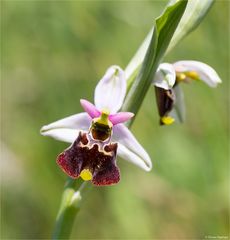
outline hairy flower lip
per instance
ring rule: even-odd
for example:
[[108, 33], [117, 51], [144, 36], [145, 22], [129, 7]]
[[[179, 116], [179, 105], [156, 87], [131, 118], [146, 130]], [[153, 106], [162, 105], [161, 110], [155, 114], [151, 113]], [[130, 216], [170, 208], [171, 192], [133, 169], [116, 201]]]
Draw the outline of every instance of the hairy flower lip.
[[[94, 185], [103, 186], [115, 184], [119, 182], [120, 178], [120, 173], [119, 169], [116, 164], [117, 143], [109, 143], [104, 146], [104, 151], [100, 151], [98, 145], [90, 142], [92, 141], [88, 137], [87, 133], [80, 132], [76, 140], [72, 143], [70, 147], [63, 151], [57, 158], [57, 163], [64, 172], [74, 179], [81, 177], [86, 181], [91, 180]], [[86, 171], [88, 172], [87, 176], [82, 176], [82, 172]], [[91, 146], [89, 149], [89, 144]]]
[[[174, 122], [174, 118], [171, 117], [170, 114], [174, 106], [175, 102], [175, 94], [173, 88], [171, 89], [166, 90], [162, 88], [155, 86], [155, 90], [156, 100], [160, 117], [160, 125], [169, 125], [173, 123]], [[166, 119], [171, 120], [169, 121], [165, 121]]]

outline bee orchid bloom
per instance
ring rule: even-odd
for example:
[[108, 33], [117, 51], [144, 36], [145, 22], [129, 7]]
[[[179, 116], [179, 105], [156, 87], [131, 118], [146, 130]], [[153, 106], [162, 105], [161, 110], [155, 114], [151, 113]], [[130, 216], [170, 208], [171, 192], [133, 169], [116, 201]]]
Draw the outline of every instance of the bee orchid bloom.
[[126, 81], [124, 72], [119, 66], [111, 66], [97, 85], [95, 90], [94, 99], [95, 105], [81, 98], [80, 102], [85, 112], [73, 115], [42, 127], [41, 134], [45, 136], [49, 136], [55, 139], [71, 143], [71, 146], [59, 155], [57, 159], [57, 163], [66, 174], [73, 178], [81, 177], [85, 181], [91, 180], [94, 185], [110, 185], [119, 182], [120, 178], [120, 171], [116, 164], [116, 157], [117, 155], [147, 171], [151, 170], [152, 164], [149, 156], [130, 131], [123, 123], [132, 118], [134, 114], [129, 112], [118, 112], [122, 105], [126, 94]]
[[180, 86], [180, 82], [189, 83], [195, 80], [202, 81], [210, 87], [216, 87], [222, 81], [214, 69], [206, 64], [198, 61], [179, 61], [172, 64], [166, 63], [160, 64], [159, 68], [158, 68], [153, 81], [155, 88], [157, 104], [160, 117], [160, 125], [168, 125], [172, 124], [176, 120], [183, 121], [185, 117], [184, 96]]
[[162, 63], [159, 67], [155, 75], [154, 83], [157, 103], [159, 115], [160, 115], [160, 125], [170, 124], [174, 122], [174, 119], [171, 117], [169, 115], [173, 108], [175, 100], [175, 95], [173, 90], [172, 90], [174, 85], [176, 81], [176, 74], [174, 68], [171, 64], [166, 63]]

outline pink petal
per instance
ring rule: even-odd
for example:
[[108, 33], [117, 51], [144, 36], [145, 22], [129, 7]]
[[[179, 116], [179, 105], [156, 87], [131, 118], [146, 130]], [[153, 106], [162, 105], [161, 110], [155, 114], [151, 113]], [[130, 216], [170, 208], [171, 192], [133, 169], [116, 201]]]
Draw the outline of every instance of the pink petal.
[[100, 116], [101, 114], [99, 110], [91, 103], [88, 101], [84, 99], [81, 99], [80, 101], [81, 105], [85, 111], [86, 112], [88, 113], [91, 118], [95, 118]]
[[120, 112], [118, 113], [109, 115], [109, 119], [112, 123], [114, 125], [121, 123], [123, 123], [127, 121], [133, 117], [134, 115], [133, 113], [129, 112]]

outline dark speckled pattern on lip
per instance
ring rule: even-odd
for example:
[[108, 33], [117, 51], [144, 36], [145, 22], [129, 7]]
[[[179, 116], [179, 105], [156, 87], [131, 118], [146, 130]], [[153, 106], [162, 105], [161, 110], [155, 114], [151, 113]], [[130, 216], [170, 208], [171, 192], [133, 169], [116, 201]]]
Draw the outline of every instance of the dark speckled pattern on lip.
[[103, 150], [99, 147], [100, 141], [95, 141], [90, 138], [87, 133], [82, 133], [80, 132], [78, 137], [72, 145], [58, 156], [57, 163], [66, 174], [73, 178], [78, 178], [80, 174], [83, 169], [88, 169], [92, 172], [93, 176], [92, 183], [99, 186], [115, 184], [119, 182], [120, 178], [120, 174], [119, 169], [116, 165], [117, 143], [108, 143], [103, 146]]

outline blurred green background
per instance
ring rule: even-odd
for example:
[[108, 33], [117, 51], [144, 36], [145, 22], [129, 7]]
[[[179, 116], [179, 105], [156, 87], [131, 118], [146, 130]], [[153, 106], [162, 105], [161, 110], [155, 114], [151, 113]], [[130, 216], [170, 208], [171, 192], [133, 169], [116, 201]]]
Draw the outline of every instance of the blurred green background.
[[[55, 160], [58, 153], [69, 145], [39, 135], [39, 129], [43, 125], [81, 111], [79, 98], [93, 99], [93, 91], [98, 81], [110, 65], [117, 64], [124, 68], [153, 24], [153, 19], [159, 15], [167, 2], [165, 1], [1, 1], [2, 98], [1, 105], [2, 109], [1, 188], [1, 225], [2, 239], [29, 239], [50, 238], [66, 177], [57, 166]], [[154, 89], [150, 89], [133, 126], [132, 131], [150, 154], [154, 165], [153, 171], [147, 173], [123, 160], [118, 160], [122, 176], [121, 183], [112, 187], [93, 187], [85, 199], [73, 229], [72, 238], [111, 239], [201, 239], [207, 236], [228, 236], [229, 216], [228, 200], [229, 174], [228, 164], [229, 116], [228, 90], [229, 72], [229, 1], [217, 1], [198, 29], [191, 34], [168, 55], [165, 60], [171, 62], [184, 59], [200, 60], [214, 67], [224, 82], [216, 89], [212, 89], [200, 82], [195, 82], [189, 85], [183, 85], [187, 110], [187, 120], [183, 125], [177, 124], [167, 127], [159, 127], [155, 100]]]

